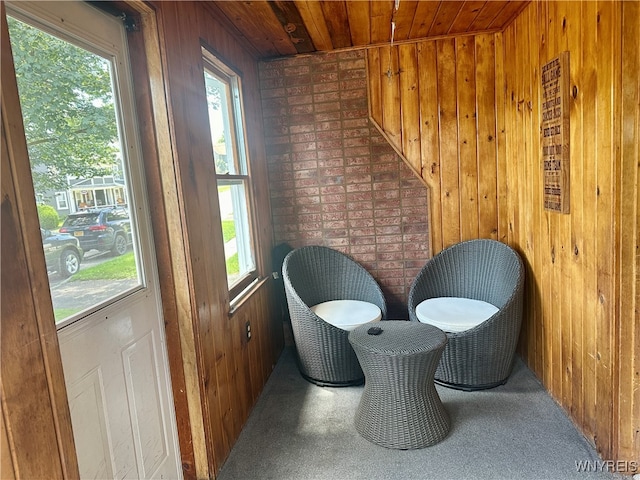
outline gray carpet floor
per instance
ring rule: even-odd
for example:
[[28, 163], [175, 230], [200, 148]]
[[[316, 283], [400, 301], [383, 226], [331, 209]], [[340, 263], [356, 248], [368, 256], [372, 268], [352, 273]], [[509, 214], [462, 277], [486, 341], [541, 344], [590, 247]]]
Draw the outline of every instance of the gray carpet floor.
[[353, 417], [364, 387], [329, 388], [315, 386], [301, 378], [295, 363], [295, 351], [288, 346], [284, 351], [229, 457], [219, 473], [218, 480], [287, 479], [295, 480], [388, 479], [444, 479], [574, 480], [620, 479], [624, 477], [603, 471], [601, 461], [593, 449], [522, 361], [518, 360], [506, 385], [479, 392], [462, 392], [438, 386], [438, 392], [451, 418], [452, 426], [450, 433], [442, 442], [428, 448], [401, 451], [383, 448], [364, 439], [354, 430]]

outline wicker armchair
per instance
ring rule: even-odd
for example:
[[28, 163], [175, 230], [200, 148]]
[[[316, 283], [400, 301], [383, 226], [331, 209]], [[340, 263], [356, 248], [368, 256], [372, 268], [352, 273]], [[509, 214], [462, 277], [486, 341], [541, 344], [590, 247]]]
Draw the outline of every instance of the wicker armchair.
[[416, 277], [411, 287], [408, 299], [409, 318], [417, 322], [416, 308], [423, 300], [439, 297], [460, 297], [487, 302], [497, 307], [498, 311], [475, 327], [459, 332], [447, 332], [448, 342], [434, 377], [438, 383], [457, 389], [472, 390], [491, 388], [505, 383], [510, 374], [521, 325], [524, 281], [524, 268], [520, 256], [508, 245], [492, 240], [471, 240], [454, 245], [444, 250], [429, 260]]
[[346, 255], [330, 248], [319, 246], [306, 246], [294, 250], [288, 254], [283, 263], [283, 277], [294, 339], [298, 356], [298, 367], [303, 377], [316, 384], [326, 386], [342, 386], [360, 384], [364, 381], [364, 375], [355, 353], [348, 340], [348, 331], [339, 328], [325, 321], [314, 313], [309, 307], [332, 300], [359, 300], [377, 305], [380, 309], [383, 320], [386, 316], [386, 304], [382, 291], [372, 276], [362, 266]]

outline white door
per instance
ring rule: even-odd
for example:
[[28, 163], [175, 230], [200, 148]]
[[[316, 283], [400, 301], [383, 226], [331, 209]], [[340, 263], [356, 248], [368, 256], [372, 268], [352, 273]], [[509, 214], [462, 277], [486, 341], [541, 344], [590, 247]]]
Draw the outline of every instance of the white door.
[[[8, 21], [36, 195], [44, 242], [47, 246], [47, 264], [81, 477], [98, 479], [181, 478], [175, 416], [172, 399], [157, 274], [139, 148], [128, 61], [125, 30], [121, 20], [81, 2], [7, 2]], [[65, 269], [59, 257], [63, 249], [78, 251], [81, 258], [79, 271]], [[63, 194], [68, 200], [64, 212], [56, 200]]]

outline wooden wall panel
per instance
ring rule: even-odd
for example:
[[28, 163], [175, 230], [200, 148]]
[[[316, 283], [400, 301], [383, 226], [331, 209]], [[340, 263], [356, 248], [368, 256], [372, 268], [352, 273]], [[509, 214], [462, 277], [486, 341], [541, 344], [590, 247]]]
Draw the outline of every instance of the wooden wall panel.
[[[512, 241], [525, 255], [528, 265], [528, 305], [520, 352], [544, 382], [547, 388], [606, 459], [633, 461], [639, 457], [640, 403], [629, 385], [637, 385], [638, 330], [637, 297], [637, 260], [630, 252], [637, 248], [637, 198], [638, 50], [629, 48], [621, 58], [626, 34], [638, 28], [637, 1], [628, 6], [623, 2], [538, 2], [529, 6], [504, 33], [504, 49], [506, 128], [512, 130], [507, 136], [507, 161], [513, 161], [513, 167], [507, 168], [505, 183], [519, 182], [518, 206], [506, 199], [507, 216], [519, 218], [513, 229]], [[570, 112], [571, 212], [567, 215], [546, 212], [542, 207], [539, 140], [540, 110], [540, 66], [566, 49], [570, 52], [571, 87]], [[516, 161], [509, 157], [524, 148]], [[622, 330], [627, 346], [622, 349]], [[624, 95], [629, 95], [630, 101], [623, 101]], [[628, 132], [626, 150], [624, 132]]]
[[[513, 233], [513, 243], [533, 259], [529, 278], [540, 286], [540, 296], [527, 299], [530, 306], [524, 328], [521, 352], [545, 383], [547, 388], [594, 443], [605, 458], [616, 458], [614, 436], [618, 423], [614, 413], [619, 362], [614, 357], [617, 350], [615, 329], [618, 322], [631, 321], [631, 310], [620, 316], [616, 315], [615, 244], [616, 193], [619, 187], [616, 110], [620, 69], [619, 48], [620, 14], [621, 4], [609, 2], [596, 6], [590, 3], [558, 2], [541, 2], [528, 7], [505, 32], [505, 73], [507, 116], [506, 125], [514, 130], [507, 140], [512, 153], [524, 145], [525, 156], [507, 171], [507, 182], [531, 179], [518, 185], [519, 221]], [[571, 114], [571, 215], [561, 215], [541, 210], [538, 134], [540, 118], [539, 67], [564, 50], [570, 50], [572, 97], [569, 107]], [[537, 215], [542, 220], [537, 225], [525, 222]], [[528, 246], [532, 242], [536, 246], [530, 254]], [[529, 288], [529, 295], [536, 294]]]
[[386, 133], [394, 145], [402, 145], [402, 111], [398, 108], [388, 109], [386, 105], [400, 105], [400, 85], [398, 73], [400, 69], [398, 62], [399, 53], [398, 48], [386, 47], [382, 47], [380, 54], [381, 63], [380, 64], [381, 70], [378, 75], [382, 76], [381, 85], [382, 113]]
[[[497, 187], [496, 136], [496, 83], [495, 42], [494, 36], [486, 35], [475, 37], [475, 70], [471, 73], [475, 75], [476, 101], [475, 119], [477, 124], [477, 138], [475, 166], [477, 174], [478, 186], [477, 200], [478, 208], [478, 237], [485, 238], [495, 238], [498, 230], [497, 219]], [[478, 169], [479, 162], [483, 167]]]
[[[203, 2], [158, 2], [154, 5], [157, 13], [163, 73], [165, 82], [172, 160], [164, 168], [164, 175], [173, 173], [175, 182], [164, 200], [180, 220], [177, 227], [168, 228], [166, 238], [176, 252], [185, 255], [184, 280], [189, 292], [191, 330], [182, 322], [180, 334], [193, 336], [190, 341], [182, 341], [182, 349], [190, 360], [185, 367], [187, 383], [196, 382], [204, 431], [197, 431], [199, 424], [194, 427], [194, 440], [205, 444], [194, 445], [197, 477], [213, 477], [223, 464], [238, 436], [283, 347], [282, 324], [274, 314], [271, 278], [271, 253], [272, 241], [269, 197], [258, 82], [257, 60], [216, 20], [214, 12]], [[263, 279], [250, 295], [232, 308], [227, 288], [216, 184], [203, 77], [202, 46], [219, 56], [242, 76], [248, 149], [251, 160], [251, 174], [254, 179], [255, 215], [260, 248], [257, 254], [258, 269]], [[251, 322], [252, 341], [246, 342], [245, 323]], [[190, 396], [190, 410], [200, 415]], [[155, 182], [170, 181], [160, 176]], [[152, 83], [163, 79], [152, 77]], [[175, 197], [169, 196], [174, 188]]]
[[416, 163], [411, 165], [413, 169], [419, 171], [421, 167], [420, 160], [421, 156], [420, 129], [420, 123], [414, 120], [420, 116], [419, 108], [420, 108], [418, 85], [418, 60], [415, 44], [406, 44], [399, 47], [399, 63], [402, 67], [404, 74], [399, 76], [401, 96], [400, 101], [404, 108], [402, 110], [402, 134], [401, 138], [403, 147], [403, 152], [406, 152], [406, 158]]
[[[640, 324], [638, 317], [638, 172], [640, 61], [637, 45], [640, 9], [637, 2], [576, 2], [540, 1], [531, 3], [501, 34], [447, 38], [418, 43], [418, 80], [402, 78], [415, 75], [413, 64], [404, 69], [402, 54], [399, 66], [400, 85], [418, 85], [420, 108], [407, 109], [421, 128], [420, 159], [404, 139], [404, 127], [410, 120], [404, 117], [401, 132], [385, 121], [404, 109], [382, 96], [372, 96], [370, 112], [373, 122], [431, 189], [431, 229], [434, 254], [450, 244], [470, 237], [496, 238], [517, 248], [527, 267], [525, 317], [518, 351], [604, 458], [633, 462], [640, 458], [639, 344]], [[540, 67], [566, 49], [570, 52], [571, 101], [565, 106], [570, 112], [571, 212], [565, 215], [544, 211], [540, 140], [541, 106]], [[369, 87], [388, 81], [379, 71], [369, 68]], [[378, 49], [370, 48], [368, 59], [384, 57]]]
[[[597, 216], [589, 212], [594, 212], [597, 199], [597, 183], [596, 166], [590, 155], [585, 155], [582, 160], [584, 189], [582, 188], [583, 204], [588, 214], [583, 216], [583, 243], [582, 247], [583, 269], [583, 311], [588, 312], [595, 309], [597, 289], [597, 261], [596, 226]], [[595, 385], [592, 380], [596, 378], [594, 357], [593, 353], [596, 349], [597, 339], [592, 333], [597, 329], [593, 315], [583, 315], [582, 335], [579, 340], [583, 348], [583, 354], [574, 362], [582, 372], [583, 387], [581, 392], [583, 399], [581, 408], [576, 411], [582, 422], [584, 433], [591, 438], [595, 435], [595, 414], [596, 410]], [[582, 104], [595, 105], [598, 82], [596, 52], [598, 47], [596, 35], [586, 35], [583, 44], [583, 71], [585, 84], [582, 88]], [[583, 20], [584, 27], [596, 32], [596, 15], [597, 3], [587, 3]], [[596, 132], [596, 109], [590, 108], [584, 110], [582, 116], [583, 131]], [[590, 135], [583, 141], [583, 152], [594, 152], [596, 147], [596, 136]]]
[[368, 49], [370, 112], [373, 122], [412, 169], [431, 189], [432, 242], [434, 253], [451, 244], [467, 239], [479, 237], [497, 238], [498, 232], [497, 222], [496, 145], [496, 65], [494, 35], [467, 36]]
[[198, 373], [189, 296], [189, 290], [183, 287], [188, 284], [187, 261], [183, 237], [170, 234], [181, 230], [180, 207], [178, 201], [170, 142], [169, 125], [163, 85], [155, 79], [162, 78], [162, 62], [160, 55], [157, 21], [152, 9], [137, 2], [130, 13], [138, 15], [141, 28], [137, 31], [128, 32], [128, 38], [138, 119], [146, 128], [140, 129], [142, 152], [147, 183], [147, 192], [151, 208], [151, 216], [161, 294], [167, 349], [176, 419], [182, 469], [185, 480], [201, 477], [208, 471]]
[[614, 417], [619, 419], [617, 432], [613, 440], [620, 458], [640, 459], [640, 353], [640, 322], [638, 318], [640, 307], [640, 255], [638, 251], [638, 238], [640, 222], [638, 183], [640, 176], [640, 52], [637, 41], [640, 36], [640, 2], [623, 2], [622, 13], [622, 89], [620, 97], [622, 129], [622, 144], [620, 200], [620, 218], [624, 220], [621, 224], [619, 241], [620, 245], [619, 259], [620, 267], [619, 329], [617, 333], [619, 340], [618, 360], [619, 367], [619, 384], [618, 397], [614, 403]]
[[17, 209], [19, 202], [15, 165], [10, 165], [11, 156], [7, 147], [4, 122], [5, 116], [3, 111], [2, 135], [2, 195], [1, 224], [2, 288], [1, 318], [2, 340], [0, 345], [1, 355], [1, 390], [2, 414], [5, 419], [9, 443], [8, 448], [13, 454], [10, 464], [21, 478], [66, 478], [64, 459], [56, 438], [57, 430], [55, 404], [49, 393], [49, 385], [52, 380], [46, 369], [47, 360], [40, 341], [40, 331], [35, 299], [30, 295], [20, 295], [31, 290], [32, 282], [29, 273], [29, 261], [20, 237], [22, 227]]
[[17, 478], [78, 478], [79, 474], [56, 329], [50, 297], [33, 187], [7, 25], [4, 3], [0, 3], [1, 67], [0, 102], [1, 226], [1, 257], [0, 348], [0, 404], [2, 447], [0, 454], [10, 452], [10, 460], [3, 459], [0, 468], [7, 468]]
[[475, 37], [462, 37], [456, 43], [456, 61], [455, 66], [458, 85], [456, 99], [458, 126], [458, 151], [459, 173], [458, 177], [460, 209], [460, 240], [466, 240], [478, 237], [479, 212], [478, 207], [478, 186], [477, 149], [476, 101], [475, 60]]
[[[439, 126], [440, 180], [441, 198], [432, 200], [432, 208], [440, 208], [443, 221], [441, 226], [443, 242], [443, 248], [461, 240], [460, 223], [460, 217], [462, 210], [468, 211], [469, 206], [465, 200], [461, 201], [459, 189], [460, 182], [459, 176], [460, 172], [457, 113], [456, 40], [452, 39], [446, 39], [436, 43], [437, 57], [437, 74], [439, 98], [430, 101], [439, 100]], [[384, 106], [389, 109], [389, 104]], [[420, 101], [424, 101], [423, 96]]]
[[15, 471], [13, 465], [13, 460], [9, 444], [9, 438], [3, 416], [0, 411], [0, 477], [4, 480], [14, 480], [16, 477]]

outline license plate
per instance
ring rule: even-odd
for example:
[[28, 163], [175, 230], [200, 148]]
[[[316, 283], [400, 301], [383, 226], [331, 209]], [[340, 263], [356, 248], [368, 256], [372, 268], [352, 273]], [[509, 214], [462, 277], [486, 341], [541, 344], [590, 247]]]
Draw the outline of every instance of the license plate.
[[75, 231], [74, 234], [74, 236], [79, 237], [84, 235], [84, 232], [82, 231]]

